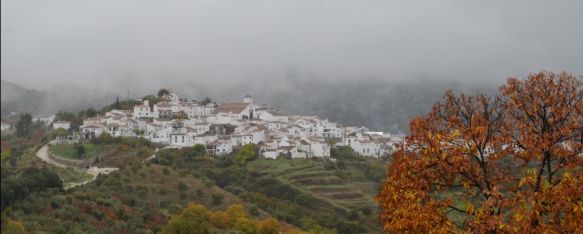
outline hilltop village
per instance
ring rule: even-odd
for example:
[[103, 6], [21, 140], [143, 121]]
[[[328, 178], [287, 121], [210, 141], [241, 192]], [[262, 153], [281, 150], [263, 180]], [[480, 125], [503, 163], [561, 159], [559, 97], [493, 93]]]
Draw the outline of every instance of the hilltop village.
[[[279, 113], [277, 109], [268, 105], [256, 105], [250, 95], [246, 95], [240, 102], [219, 103], [188, 101], [173, 93], [169, 93], [153, 104], [148, 100], [137, 99], [137, 103], [132, 110], [112, 110], [101, 116], [84, 119], [79, 131], [65, 137], [60, 137], [55, 140], [65, 143], [77, 142], [82, 139], [92, 139], [106, 132], [115, 137], [142, 137], [169, 148], [191, 147], [197, 144], [204, 145], [209, 153], [217, 155], [229, 154], [235, 149], [251, 143], [258, 145], [263, 157], [274, 159], [280, 156], [295, 158], [329, 158], [331, 147], [349, 146], [360, 155], [371, 157], [382, 157], [392, 152], [396, 143], [402, 141], [399, 137], [372, 131], [364, 127], [355, 127], [343, 126], [315, 116], [287, 115]], [[66, 121], [57, 121], [52, 123], [54, 129], [60, 128], [69, 129], [70, 123]]]

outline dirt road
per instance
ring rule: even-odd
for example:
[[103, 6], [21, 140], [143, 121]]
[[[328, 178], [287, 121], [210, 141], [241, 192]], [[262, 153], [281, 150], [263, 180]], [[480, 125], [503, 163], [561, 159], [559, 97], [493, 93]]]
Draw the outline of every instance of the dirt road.
[[87, 184], [96, 179], [99, 174], [108, 174], [114, 171], [118, 170], [118, 168], [104, 168], [92, 167], [88, 169], [81, 168], [69, 166], [65, 165], [54, 160], [49, 156], [48, 148], [48, 144], [42, 147], [37, 151], [36, 156], [42, 160], [52, 165], [59, 167], [67, 168], [72, 169], [76, 171], [84, 172], [92, 175], [92, 178], [78, 183], [73, 183], [66, 186], [65, 189], [67, 189]]

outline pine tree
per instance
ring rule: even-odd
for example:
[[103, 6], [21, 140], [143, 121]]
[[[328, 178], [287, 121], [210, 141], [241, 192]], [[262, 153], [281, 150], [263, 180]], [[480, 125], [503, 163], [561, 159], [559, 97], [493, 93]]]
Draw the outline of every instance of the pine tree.
[[115, 104], [115, 109], [120, 109], [120, 107], [119, 96], [117, 96]]

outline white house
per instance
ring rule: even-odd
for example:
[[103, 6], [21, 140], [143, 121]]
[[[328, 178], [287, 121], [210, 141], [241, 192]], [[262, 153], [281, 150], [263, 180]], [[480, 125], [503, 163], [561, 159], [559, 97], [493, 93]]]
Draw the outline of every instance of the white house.
[[66, 130], [70, 129], [70, 124], [72, 124], [68, 121], [57, 121], [53, 123], [53, 129], [57, 129], [61, 128]]
[[155, 143], [171, 144], [170, 143], [170, 138], [171, 128], [167, 127], [167, 128], [160, 126], [160, 124], [148, 124], [147, 126], [147, 130], [145, 134], [146, 139], [147, 139]]
[[219, 112], [214, 115], [209, 116], [206, 118], [206, 122], [213, 124], [229, 124], [236, 125], [240, 119], [240, 116], [236, 114]]
[[80, 127], [80, 131], [82, 135], [83, 138], [92, 138], [100, 136], [105, 130], [105, 126], [104, 126], [100, 124], [92, 124], [88, 125], [84, 125]]
[[276, 159], [279, 155], [278, 151], [274, 150], [266, 150], [262, 152], [262, 154], [265, 158], [270, 159]]
[[210, 124], [208, 123], [195, 123], [197, 124], [189, 125], [195, 130], [195, 134], [198, 135], [204, 134], [208, 132], [210, 127]]
[[156, 104], [154, 104], [153, 111], [155, 113], [157, 113], [159, 119], [160, 118], [168, 118], [172, 117], [173, 113], [173, 109], [171, 104], [167, 102], [160, 102]]
[[312, 140], [310, 143], [311, 156], [313, 157], [322, 158], [329, 158], [330, 156], [330, 146], [326, 143], [322, 141]]
[[[241, 102], [223, 103], [219, 105], [211, 102], [205, 105], [192, 101], [181, 99], [175, 93], [162, 97], [166, 100], [157, 103], [151, 108], [147, 99], [135, 106], [132, 111], [115, 110], [106, 113], [104, 117], [89, 118], [83, 121], [80, 135], [85, 138], [96, 137], [106, 131], [114, 136], [134, 136], [138, 133], [153, 142], [178, 148], [185, 147], [190, 147], [196, 144], [204, 144], [208, 151], [218, 155], [231, 153], [233, 149], [251, 143], [259, 145], [265, 158], [276, 158], [280, 155], [287, 155], [293, 158], [325, 158], [330, 157], [330, 145], [325, 141], [335, 137], [338, 145], [348, 145], [361, 155], [379, 157], [391, 151], [394, 142], [383, 134], [376, 134], [363, 127], [346, 127], [315, 116], [302, 116], [298, 115], [290, 116], [278, 113], [276, 109], [266, 105], [254, 105], [252, 96], [246, 95]], [[187, 119], [181, 120], [173, 119], [178, 113], [186, 113]], [[55, 122], [53, 128], [65, 127], [65, 123]], [[3, 125], [3, 129], [8, 128]]]
[[256, 118], [257, 118], [264, 121], [275, 121], [275, 118], [273, 114], [267, 110], [257, 110], [256, 113]]
[[206, 145], [210, 142], [218, 140], [218, 137], [215, 135], [206, 134], [202, 135], [194, 136], [194, 144], [199, 144]]
[[243, 102], [239, 102], [221, 103], [217, 109], [212, 113], [215, 114], [222, 113], [230, 115], [237, 120], [245, 120], [254, 119], [258, 116], [255, 115], [255, 107], [252, 103], [252, 98], [249, 96], [245, 96]]
[[133, 112], [134, 118], [156, 118], [160, 117], [158, 115], [157, 109], [154, 109], [154, 111], [151, 110], [148, 100], [144, 100], [142, 104], [134, 106], [134, 108]]
[[256, 131], [251, 131], [247, 134], [251, 134], [252, 136], [252, 140], [251, 138], [252, 143], [257, 144], [265, 140], [265, 131], [261, 130], [254, 130]]
[[3, 122], [1, 122], [1, 129], [0, 127], [1, 131], [11, 130], [9, 129], [11, 129], [11, 125], [7, 123]]
[[253, 99], [252, 96], [251, 96], [248, 94], [244, 96], [244, 103], [248, 103], [251, 104], [253, 103]]
[[93, 125], [98, 125], [105, 124], [105, 120], [99, 117], [91, 117], [93, 118], [88, 118], [82, 121], [84, 126]]
[[331, 125], [333, 124], [326, 126], [323, 131], [322, 136], [326, 138], [342, 138], [344, 134], [344, 131], [342, 127], [338, 125]]
[[307, 153], [300, 150], [300, 147], [297, 146], [292, 144], [293, 145], [285, 146], [280, 146], [278, 149], [280, 155], [286, 155], [290, 157], [295, 159], [299, 158], [303, 158], [303, 159], [307, 158]]
[[241, 136], [241, 145], [245, 145], [249, 144], [254, 143], [253, 140], [253, 134], [246, 134]]
[[233, 150], [232, 151], [232, 146], [230, 140], [218, 140], [210, 142], [207, 145], [207, 149], [208, 151], [217, 155], [222, 155], [231, 153]]
[[41, 122], [48, 126], [49, 125], [53, 122], [56, 116], [54, 115], [37, 115], [32, 118], [33, 123], [34, 122]]
[[194, 145], [193, 143], [193, 139], [187, 134], [183, 133], [171, 133], [170, 136], [170, 140], [171, 140], [170, 144], [175, 147], [181, 148], [182, 147], [188, 147]]
[[180, 110], [184, 113], [190, 118], [194, 118], [199, 117], [201, 116], [201, 112], [202, 108], [197, 103], [191, 102], [187, 102], [189, 103], [181, 103], [180, 106]]

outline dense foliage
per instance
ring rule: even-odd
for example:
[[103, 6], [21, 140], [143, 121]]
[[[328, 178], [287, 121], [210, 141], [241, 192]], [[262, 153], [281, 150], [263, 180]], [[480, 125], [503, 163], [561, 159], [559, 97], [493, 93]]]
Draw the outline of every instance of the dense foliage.
[[244, 233], [257, 234], [274, 234], [279, 233], [294, 234], [307, 233], [299, 230], [288, 225], [282, 225], [277, 219], [268, 217], [260, 220], [256, 220], [246, 214], [243, 205], [237, 204], [230, 205], [225, 211], [209, 211], [204, 205], [191, 203], [178, 214], [172, 217], [168, 224], [162, 229], [161, 233], [174, 233], [178, 234], [182, 233], [186, 234], [193, 233], [215, 233], [215, 230], [232, 231], [239, 231]]
[[32, 117], [30, 114], [26, 113], [20, 115], [20, 118], [18, 122], [15, 127], [16, 129], [16, 135], [19, 136], [24, 136], [29, 135], [31, 131], [32, 121]]
[[418, 118], [411, 122], [411, 133], [395, 155], [388, 177], [377, 197], [382, 210], [381, 216], [386, 232], [423, 232], [429, 230], [440, 232], [453, 232], [458, 229], [474, 232], [577, 233], [583, 225], [583, 104], [583, 84], [578, 78], [565, 73], [557, 74], [542, 72], [529, 76], [526, 80], [510, 79], [501, 89], [501, 95], [469, 94], [455, 95], [451, 92], [446, 93], [444, 102], [437, 104], [427, 116]]
[[163, 89], [165, 88], [161, 89], [160, 89], [157, 94], [158, 97], [162, 97], [170, 94], [170, 91], [167, 89]]
[[[174, 167], [186, 169], [201, 178], [208, 178], [220, 187], [240, 197], [248, 203], [269, 213], [279, 220], [292, 224], [303, 229], [319, 233], [351, 233], [374, 232], [380, 231], [372, 213], [377, 212], [368, 205], [358, 203], [348, 208], [340, 206], [323, 195], [336, 196], [342, 200], [344, 195], [348, 199], [356, 195], [351, 191], [360, 183], [375, 183], [386, 173], [383, 162], [378, 160], [369, 160], [355, 156], [351, 150], [346, 148], [333, 152], [337, 162], [318, 160], [294, 160], [284, 159], [270, 160], [260, 159], [257, 155], [257, 146], [249, 144], [230, 155], [213, 158], [192, 148], [185, 148], [178, 150], [166, 150], [158, 152], [158, 157], [153, 162]], [[292, 169], [285, 170], [287, 164], [295, 168], [296, 163], [298, 170], [302, 168], [311, 169], [304, 174], [286, 176]], [[338, 184], [333, 187], [317, 187], [319, 183], [329, 184], [333, 181]], [[272, 166], [283, 167], [277, 171], [269, 172]], [[377, 187], [373, 185], [371, 192], [370, 198]], [[317, 192], [311, 192], [312, 188], [316, 191], [322, 190], [322, 195]]]
[[64, 111], [59, 111], [56, 115], [56, 121], [66, 121], [70, 122], [70, 126], [71, 130], [75, 131], [79, 131], [79, 127], [83, 124], [83, 120], [87, 118], [96, 117], [99, 113], [93, 108], [89, 108], [87, 109], [78, 111], [77, 113], [68, 112]]
[[57, 174], [45, 168], [38, 169], [36, 168], [29, 168], [20, 175], [1, 180], [1, 209], [2, 211], [7, 207], [13, 204], [15, 201], [23, 199], [30, 194], [34, 192], [41, 191], [51, 188], [62, 189], [63, 185], [61, 180]]

